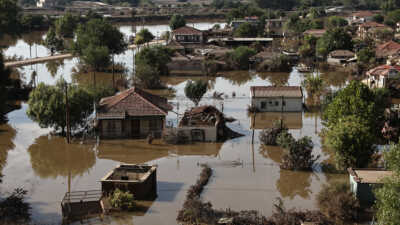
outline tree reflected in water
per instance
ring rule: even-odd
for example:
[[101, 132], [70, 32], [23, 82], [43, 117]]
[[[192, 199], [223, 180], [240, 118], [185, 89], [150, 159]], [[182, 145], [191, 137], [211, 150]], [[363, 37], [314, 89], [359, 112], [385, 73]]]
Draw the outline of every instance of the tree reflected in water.
[[61, 69], [64, 65], [64, 60], [54, 60], [52, 61], [47, 61], [45, 65], [48, 71], [51, 75], [53, 77], [55, 77], [56, 76], [58, 71], [61, 66]]
[[293, 171], [280, 169], [280, 177], [277, 181], [276, 186], [283, 198], [290, 197], [288, 198], [292, 199], [297, 196], [299, 196], [305, 199], [309, 199], [312, 192], [311, 188], [312, 176], [313, 172], [297, 171]]
[[255, 75], [254, 74], [250, 74], [249, 71], [229, 71], [231, 72], [224, 73], [224, 78], [228, 80], [229, 80], [232, 85], [236, 85], [240, 86], [245, 84], [253, 79]]
[[281, 73], [265, 72], [262, 72], [258, 73], [258, 75], [261, 79], [266, 80], [267, 80], [274, 86], [284, 86], [288, 85], [288, 81], [290, 76], [290, 73]]
[[40, 136], [42, 137], [37, 138], [34, 144], [29, 147], [28, 151], [30, 155], [32, 167], [35, 173], [42, 178], [56, 178], [59, 176], [64, 177], [82, 175], [96, 164], [96, 159], [95, 153], [92, 149], [92, 146], [78, 144], [74, 143], [68, 145], [64, 139], [65, 138], [57, 137]]
[[14, 128], [7, 124], [2, 124], [4, 125], [0, 125], [0, 175], [2, 170], [5, 166], [7, 162], [8, 151], [9, 151], [15, 147], [15, 145], [13, 141], [16, 135], [16, 131]]

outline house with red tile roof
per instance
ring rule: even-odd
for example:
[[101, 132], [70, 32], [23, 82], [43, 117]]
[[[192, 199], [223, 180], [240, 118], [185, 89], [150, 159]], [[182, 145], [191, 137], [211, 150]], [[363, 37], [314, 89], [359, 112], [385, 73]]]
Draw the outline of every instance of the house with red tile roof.
[[124, 91], [112, 96], [101, 99], [96, 115], [100, 137], [105, 138], [141, 138], [146, 137], [151, 134], [155, 137], [160, 137], [165, 123], [165, 118], [172, 106], [168, 104], [167, 99], [156, 95], [154, 95], [136, 87]]
[[177, 42], [181, 44], [202, 44], [204, 41], [204, 35], [203, 31], [197, 29], [193, 27], [187, 26], [183, 26], [172, 31], [172, 40]]
[[373, 20], [373, 15], [374, 17], [375, 13], [371, 11], [359, 11], [354, 13], [347, 19], [350, 25], [351, 24], [361, 24], [367, 22], [369, 22]]
[[304, 32], [303, 33], [304, 36], [308, 35], [319, 38], [323, 36], [326, 32], [328, 30], [322, 29], [309, 29], [311, 30], [307, 30]]
[[377, 58], [380, 59], [386, 59], [395, 57], [400, 56], [400, 44], [396, 42], [392, 41], [389, 41], [387, 42], [377, 46], [376, 49], [375, 53]]
[[363, 81], [371, 88], [382, 88], [387, 87], [388, 83], [389, 80], [400, 79], [400, 66], [396, 65], [381, 65], [370, 70], [366, 72], [367, 78]]
[[250, 86], [251, 101], [251, 105], [257, 109], [262, 112], [297, 112], [302, 111], [303, 107], [303, 94], [302, 90], [300, 86]]

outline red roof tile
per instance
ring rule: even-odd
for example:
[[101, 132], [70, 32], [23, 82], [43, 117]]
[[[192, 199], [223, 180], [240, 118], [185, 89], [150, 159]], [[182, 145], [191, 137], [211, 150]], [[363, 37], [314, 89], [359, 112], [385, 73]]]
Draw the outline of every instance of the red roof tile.
[[167, 99], [156, 95], [151, 94], [140, 89], [135, 87], [119, 93], [113, 96], [104, 98], [100, 100], [99, 114], [104, 115], [105, 118], [107, 114], [114, 115], [124, 113], [129, 116], [167, 115], [168, 111], [172, 109], [172, 106], [168, 104]]
[[395, 66], [389, 65], [382, 65], [377, 67], [376, 67], [372, 69], [367, 72], [367, 75], [374, 76], [387, 76], [390, 70], [395, 70], [399, 72], [400, 72], [400, 66], [394, 65]]
[[300, 86], [278, 86], [280, 87], [274, 86], [252, 86], [251, 88], [250, 86], [251, 92], [251, 96], [254, 97], [303, 97], [303, 95], [302, 90]]
[[387, 42], [378, 46], [377, 45], [376, 52], [376, 56], [381, 58], [385, 57], [392, 56], [399, 53], [400, 51], [400, 44], [396, 42], [392, 41], [388, 41], [390, 42]]
[[370, 27], [368, 28], [375, 27], [387, 27], [383, 24], [381, 24], [371, 21], [372, 22], [367, 22], [360, 25], [360, 27]]
[[189, 35], [193, 34], [202, 35], [203, 33], [203, 31], [197, 29], [192, 27], [187, 26], [183, 26], [183, 27], [178, 28], [172, 31], [173, 34]]
[[371, 17], [375, 15], [373, 12], [369, 11], [361, 11], [354, 13], [353, 16], [360, 17]]

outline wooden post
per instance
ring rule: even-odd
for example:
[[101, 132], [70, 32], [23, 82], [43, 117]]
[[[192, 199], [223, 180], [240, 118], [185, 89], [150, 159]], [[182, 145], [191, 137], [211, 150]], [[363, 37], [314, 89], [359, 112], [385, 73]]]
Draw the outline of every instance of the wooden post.
[[254, 143], [254, 134], [255, 130], [254, 132], [255, 128], [255, 118], [256, 114], [254, 111], [253, 115], [252, 128], [252, 146]]
[[66, 121], [67, 133], [66, 137], [67, 135], [67, 142], [69, 145], [70, 141], [70, 124], [69, 111], [68, 94], [68, 85], [66, 81], [65, 84], [65, 91], [66, 107]]
[[112, 54], [112, 76], [113, 88], [115, 88], [115, 81], [114, 66], [114, 54]]

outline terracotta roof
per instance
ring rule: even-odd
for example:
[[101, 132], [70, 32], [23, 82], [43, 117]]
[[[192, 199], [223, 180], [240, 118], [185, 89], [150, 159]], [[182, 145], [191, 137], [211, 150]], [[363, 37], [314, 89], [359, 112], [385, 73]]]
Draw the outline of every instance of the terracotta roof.
[[136, 87], [129, 89], [110, 97], [102, 98], [99, 105], [98, 116], [105, 119], [108, 118], [120, 118], [124, 115], [129, 116], [145, 116], [162, 115], [166, 115], [168, 111], [172, 109], [172, 106], [168, 104], [167, 99], [156, 95], [151, 94], [140, 89]]
[[393, 172], [391, 171], [380, 169], [356, 169], [349, 168], [348, 171], [355, 181], [359, 183], [370, 183], [374, 184], [379, 183], [383, 183], [383, 179], [389, 177], [393, 175]]
[[376, 22], [370, 21], [372, 22], [367, 22], [360, 25], [360, 27], [370, 27], [368, 28], [375, 27], [387, 27], [383, 24], [380, 24]]
[[188, 35], [194, 34], [201, 35], [203, 34], [203, 31], [197, 29], [192, 27], [187, 26], [183, 26], [183, 27], [178, 28], [172, 31], [173, 34]]
[[348, 58], [354, 57], [355, 54], [351, 51], [347, 50], [336, 50], [331, 52], [328, 54], [332, 57], [350, 57]]
[[352, 16], [361, 17], [371, 17], [375, 15], [373, 12], [369, 11], [360, 11], [352, 14], [354, 15]]
[[175, 49], [184, 49], [185, 47], [181, 44], [178, 42], [174, 40], [171, 40], [167, 45], [167, 47]]
[[295, 98], [300, 97], [299, 98], [303, 97], [303, 95], [302, 90], [300, 86], [282, 86], [278, 87], [274, 86], [253, 86], [251, 87], [250, 88], [252, 97], [297, 97]]
[[367, 75], [374, 76], [387, 76], [390, 70], [395, 70], [399, 72], [400, 72], [400, 66], [394, 65], [395, 66], [389, 65], [382, 65], [377, 67], [376, 67], [372, 69], [367, 72]]
[[390, 41], [376, 47], [376, 56], [381, 58], [395, 55], [399, 53], [400, 51], [400, 44], [396, 42], [392, 41]]

